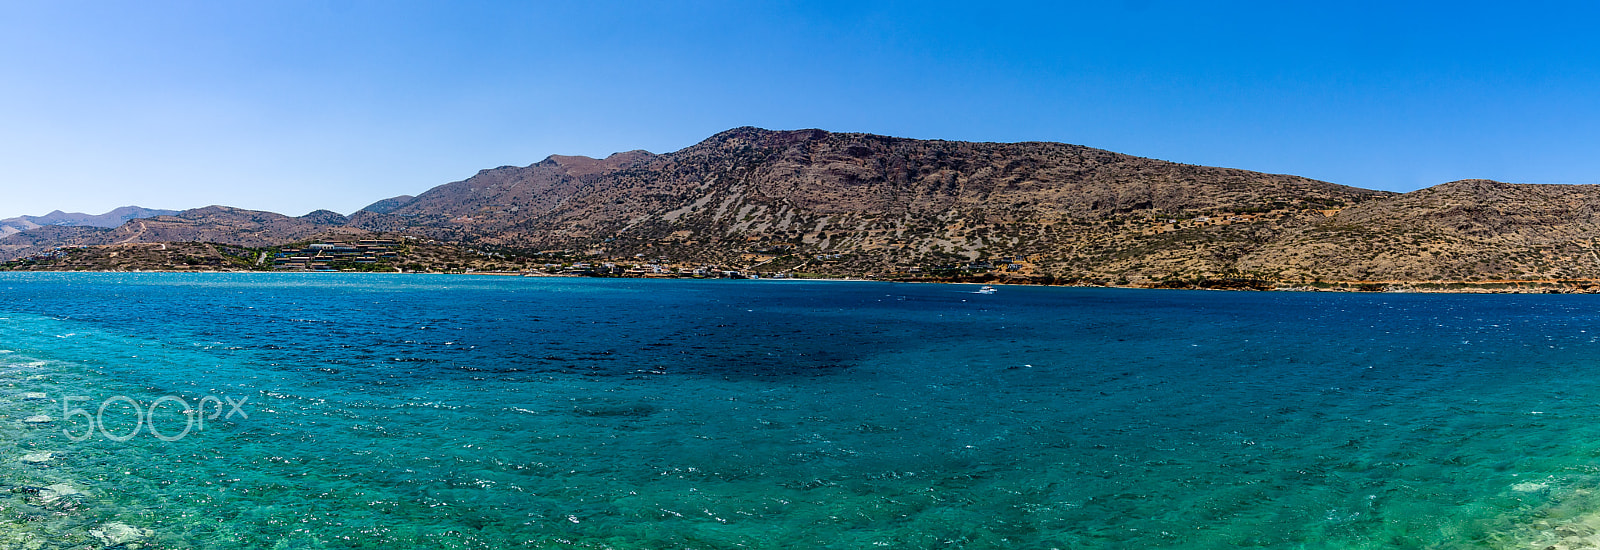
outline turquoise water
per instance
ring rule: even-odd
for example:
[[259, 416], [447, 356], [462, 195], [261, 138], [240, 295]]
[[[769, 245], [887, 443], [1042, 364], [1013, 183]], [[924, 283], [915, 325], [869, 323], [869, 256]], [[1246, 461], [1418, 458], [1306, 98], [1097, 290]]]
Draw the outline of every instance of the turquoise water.
[[[1588, 296], [1251, 293], [1004, 287], [996, 295], [975, 295], [970, 286], [832, 282], [664, 281], [399, 275], [184, 274], [4, 274], [0, 290], [0, 485], [0, 547], [78, 548], [105, 544], [88, 532], [113, 522], [148, 530], [146, 548], [1537, 548], [1591, 536], [1600, 517], [1600, 299]], [[236, 412], [212, 402], [199, 411], [205, 426], [166, 442], [146, 431], [117, 442], [140, 422], [119, 395], [147, 408], [165, 395], [195, 406], [206, 396], [244, 402]], [[171, 399], [147, 416], [168, 437], [194, 424]], [[90, 425], [64, 411], [98, 412], [107, 432], [73, 442]], [[83, 492], [46, 502], [51, 485]], [[20, 459], [53, 452], [42, 464]], [[49, 425], [23, 422], [43, 413]]]

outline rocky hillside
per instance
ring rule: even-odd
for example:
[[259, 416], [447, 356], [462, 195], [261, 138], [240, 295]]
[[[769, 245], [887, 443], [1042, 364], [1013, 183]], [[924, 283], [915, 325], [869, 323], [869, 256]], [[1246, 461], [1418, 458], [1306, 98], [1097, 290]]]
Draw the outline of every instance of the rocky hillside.
[[56, 247], [98, 244], [103, 242], [102, 237], [112, 230], [103, 228], [70, 226], [45, 226], [0, 237], [0, 261], [49, 251]]
[[321, 210], [299, 217], [219, 206], [212, 206], [166, 215], [131, 220], [114, 229], [50, 226], [0, 238], [0, 261], [45, 253], [58, 246], [105, 245], [134, 243], [195, 242], [219, 243], [255, 247], [267, 246], [307, 239], [314, 236], [365, 235], [366, 231], [346, 226], [348, 219], [337, 213]]
[[1600, 232], [1600, 185], [1511, 184], [1484, 180], [1463, 180], [1354, 206], [1323, 222], [1293, 230], [1240, 261], [1244, 267], [1270, 269], [1288, 279], [1319, 277], [1334, 280], [1481, 280], [1600, 279], [1600, 257], [1595, 253]]
[[776, 258], [771, 268], [883, 274], [1002, 258], [1029, 258], [1036, 273], [1069, 276], [1099, 276], [1146, 268], [1134, 256], [1170, 252], [1200, 263], [1191, 269], [1230, 270], [1243, 253], [1229, 244], [1169, 247], [1176, 221], [1209, 218], [1224, 226], [1245, 220], [1264, 223], [1251, 231], [1219, 231], [1222, 240], [1267, 241], [1285, 228], [1321, 220], [1321, 213], [1392, 195], [1297, 177], [1172, 163], [1061, 143], [977, 143], [916, 140], [859, 134], [738, 128], [677, 152], [658, 155], [636, 150], [602, 159], [554, 156], [528, 167], [500, 167], [426, 192], [384, 212], [363, 211], [351, 216], [351, 225], [375, 231], [416, 231], [438, 239], [529, 250], [561, 250], [624, 257], [636, 256], [740, 265]]
[[347, 217], [323, 210], [297, 218], [216, 206], [129, 222], [109, 231], [38, 229], [0, 239], [0, 260], [64, 244], [206, 242], [259, 248], [320, 236], [407, 235], [459, 245], [527, 263], [588, 260], [718, 265], [733, 269], [897, 278], [1011, 276], [1043, 280], [1167, 286], [1204, 281], [1240, 281], [1303, 284], [1321, 281], [1466, 281], [1600, 279], [1597, 186], [1530, 185], [1468, 180], [1403, 194], [1362, 189], [1291, 176], [1165, 162], [1061, 143], [979, 143], [919, 140], [817, 130], [781, 131], [738, 127], [679, 151], [661, 154], [633, 150], [601, 159], [557, 155], [528, 166], [502, 166], [419, 194], [385, 199]]

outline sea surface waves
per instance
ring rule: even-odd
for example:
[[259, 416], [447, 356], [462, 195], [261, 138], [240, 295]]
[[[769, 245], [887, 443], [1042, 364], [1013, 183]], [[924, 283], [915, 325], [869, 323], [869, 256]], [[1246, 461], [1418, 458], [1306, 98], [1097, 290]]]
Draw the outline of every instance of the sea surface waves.
[[135, 544], [150, 548], [1440, 548], [1539, 548], [1600, 542], [1600, 299], [1594, 296], [1268, 293], [1009, 287], [985, 296], [964, 285], [772, 281], [680, 281], [353, 274], [0, 274], [0, 489], [0, 546], [51, 549]]

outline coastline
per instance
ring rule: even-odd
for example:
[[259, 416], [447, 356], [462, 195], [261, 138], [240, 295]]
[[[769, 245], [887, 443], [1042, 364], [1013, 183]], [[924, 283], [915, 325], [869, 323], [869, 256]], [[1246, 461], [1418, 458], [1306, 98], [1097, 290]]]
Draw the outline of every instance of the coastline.
[[[1092, 280], [1031, 276], [1007, 276], [979, 275], [955, 277], [799, 277], [754, 279], [758, 282], [888, 282], [899, 283], [1108, 288], [1147, 290], [1184, 290], [1284, 292], [1415, 293], [1463, 294], [1600, 294], [1600, 279], [1481, 280], [1415, 281], [1336, 281], [1294, 282], [1248, 279], [1207, 279], [1176, 281], [1154, 281], [1135, 284], [1119, 284]], [[436, 275], [561, 278], [685, 280], [717, 280], [710, 277], [639, 277], [622, 275], [602, 276], [561, 273], [496, 271], [447, 272], [433, 271], [279, 271], [245, 270], [70, 270], [31, 269], [27, 270], [5, 270], [0, 273], [86, 273], [109, 274], [158, 273], [222, 274], [419, 275]]]

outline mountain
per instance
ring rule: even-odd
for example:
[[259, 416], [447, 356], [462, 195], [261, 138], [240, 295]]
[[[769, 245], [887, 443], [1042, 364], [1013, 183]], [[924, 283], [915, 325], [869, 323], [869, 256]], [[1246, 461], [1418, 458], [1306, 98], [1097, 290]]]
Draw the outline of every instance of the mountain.
[[1166, 247], [1165, 220], [1243, 216], [1272, 219], [1274, 230], [1322, 220], [1323, 212], [1394, 195], [1298, 177], [1173, 163], [1060, 143], [978, 143], [919, 140], [817, 130], [781, 131], [739, 127], [673, 153], [625, 152], [602, 159], [555, 156], [526, 167], [502, 166], [428, 191], [384, 213], [365, 211], [351, 216], [351, 225], [372, 231], [418, 231], [440, 240], [535, 250], [599, 251], [617, 257], [645, 256], [739, 265], [748, 257], [803, 253], [773, 266], [847, 273], [878, 273], [995, 258], [1033, 257], [1034, 273], [1062, 276], [1109, 276], [1142, 268], [1133, 256], [1179, 253], [1200, 261], [1187, 269], [1229, 270], [1242, 254], [1229, 251], [1234, 241], [1253, 242], [1266, 236], [1220, 226], [1203, 246]]
[[211, 242], [250, 246], [266, 246], [294, 241], [333, 231], [358, 234], [363, 232], [342, 227], [347, 220], [342, 216], [322, 209], [302, 217], [292, 217], [269, 212], [247, 210], [221, 206], [210, 206], [186, 211], [171, 215], [130, 221], [105, 235], [106, 244], [136, 242]]
[[1369, 286], [1394, 282], [1505, 284], [1499, 281], [1600, 279], [1600, 186], [1518, 184], [1469, 179], [1402, 194], [1357, 188], [1295, 176], [1175, 163], [1062, 143], [981, 143], [912, 139], [818, 130], [775, 131], [745, 127], [722, 132], [683, 150], [659, 154], [630, 150], [601, 159], [555, 155], [528, 166], [500, 166], [420, 194], [380, 200], [348, 217], [322, 210], [298, 218], [217, 206], [130, 221], [112, 230], [66, 232], [41, 228], [0, 239], [0, 261], [66, 244], [210, 242], [256, 247], [329, 236], [413, 235], [531, 264], [592, 259], [635, 263], [639, 259], [764, 271], [909, 278], [1025, 277], [1029, 280], [1158, 286], [1305, 285], [1333, 281]]
[[151, 209], [134, 206], [124, 206], [99, 215], [93, 215], [78, 213], [68, 213], [57, 210], [43, 216], [23, 216], [5, 219], [0, 219], [0, 237], [46, 226], [68, 226], [114, 228], [123, 224], [132, 219], [174, 214], [179, 211]]
[[0, 260], [7, 260], [30, 255], [44, 253], [57, 246], [87, 246], [135, 243], [190, 242], [220, 243], [254, 247], [263, 247], [312, 238], [342, 235], [359, 236], [366, 235], [366, 231], [346, 226], [347, 218], [323, 209], [298, 218], [270, 212], [246, 210], [222, 206], [210, 206], [166, 215], [131, 220], [114, 229], [49, 227], [40, 228], [0, 238]]

